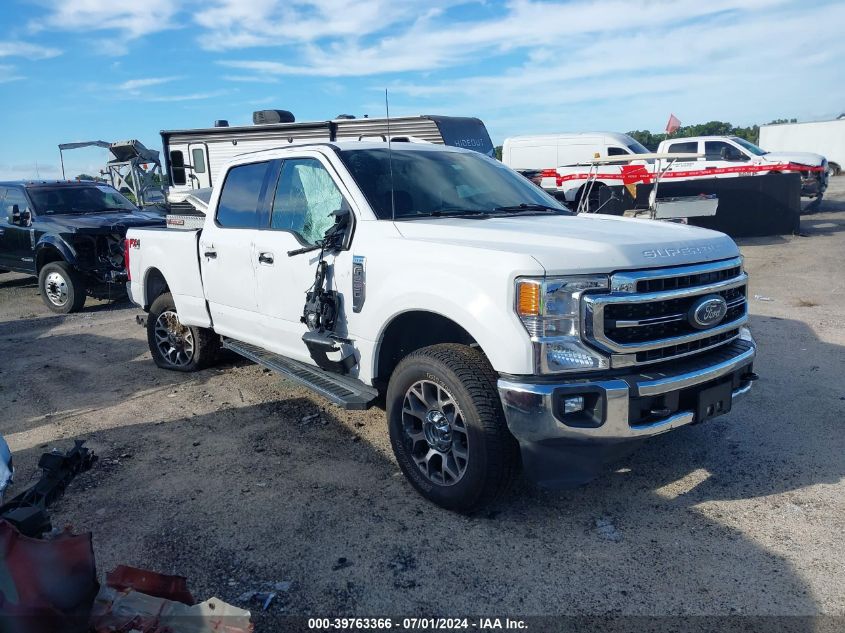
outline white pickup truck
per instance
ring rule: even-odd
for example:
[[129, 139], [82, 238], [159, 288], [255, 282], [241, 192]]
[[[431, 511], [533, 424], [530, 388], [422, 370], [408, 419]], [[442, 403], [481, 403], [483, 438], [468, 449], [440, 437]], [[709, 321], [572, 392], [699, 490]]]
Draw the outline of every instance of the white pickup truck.
[[211, 364], [221, 345], [309, 387], [340, 406], [355, 409], [384, 406], [393, 450], [403, 472], [421, 495], [446, 508], [467, 512], [495, 499], [522, 466], [530, 478], [550, 488], [580, 483], [594, 477], [605, 463], [645, 438], [728, 412], [733, 400], [750, 389], [756, 348], [747, 326], [747, 279], [736, 244], [722, 233], [676, 224], [603, 216], [576, 216], [516, 172], [477, 152], [426, 144], [347, 142], [295, 146], [243, 155], [228, 165], [211, 198], [202, 230], [129, 229], [126, 247], [131, 298], [144, 309], [150, 351], [160, 368], [195, 371]]
[[806, 152], [769, 152], [742, 138], [734, 136], [702, 136], [670, 139], [660, 142], [657, 153], [701, 154], [699, 158], [689, 161], [675, 161], [668, 168], [665, 178], [678, 178], [685, 179], [757, 175], [776, 173], [798, 172], [801, 176], [801, 195], [814, 198], [823, 196], [828, 184], [828, 164], [826, 158], [818, 154]]

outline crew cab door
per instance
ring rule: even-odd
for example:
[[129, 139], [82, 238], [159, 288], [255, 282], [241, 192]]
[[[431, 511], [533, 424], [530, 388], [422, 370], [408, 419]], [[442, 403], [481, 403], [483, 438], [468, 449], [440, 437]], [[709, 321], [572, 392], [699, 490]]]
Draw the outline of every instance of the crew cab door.
[[257, 261], [255, 243], [261, 227], [266, 224], [267, 216], [266, 197], [268, 185], [277, 165], [277, 161], [264, 161], [233, 166], [227, 173], [214, 212], [214, 218], [208, 218], [199, 239], [199, 253], [204, 291], [216, 333], [256, 344], [260, 322], [256, 292], [256, 275]]
[[[267, 229], [258, 233], [255, 244], [256, 291], [261, 322], [262, 347], [295, 359], [314, 364], [302, 337], [308, 328], [301, 322], [307, 292], [314, 283], [320, 250], [288, 256], [292, 251], [315, 245], [334, 224], [333, 212], [342, 209], [350, 209], [348, 193], [329, 162], [316, 151], [282, 159], [278, 175], [267, 193], [270, 220]], [[332, 266], [327, 285], [331, 290], [340, 290], [345, 284], [338, 283], [338, 279], [348, 280], [351, 269], [351, 257], [348, 251], [342, 251], [337, 255], [327, 254], [324, 259]], [[345, 334], [344, 302], [342, 297], [337, 329], [339, 334]]]
[[[705, 164], [706, 168], [720, 170], [739, 167], [748, 162], [751, 157], [742, 149], [736, 145], [730, 142], [722, 140], [708, 140], [704, 142]], [[716, 172], [719, 173], [730, 173], [728, 172]]]
[[29, 224], [11, 222], [12, 212], [16, 206], [19, 214], [29, 213], [32, 218], [32, 208], [26, 196], [20, 189], [14, 188], [5, 189], [5, 195], [0, 195], [0, 267], [21, 272], [35, 272], [35, 263], [31, 235], [32, 231], [31, 224], [31, 218]]

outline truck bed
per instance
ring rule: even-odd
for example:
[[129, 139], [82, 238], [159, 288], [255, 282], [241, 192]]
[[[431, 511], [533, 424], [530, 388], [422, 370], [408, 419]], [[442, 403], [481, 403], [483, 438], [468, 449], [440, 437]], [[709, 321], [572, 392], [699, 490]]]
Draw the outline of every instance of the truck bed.
[[204, 297], [198, 249], [201, 229], [176, 231], [160, 227], [132, 229], [127, 232], [130, 280], [129, 290], [132, 300], [144, 309], [149, 309], [151, 301], [148, 299], [160, 275], [165, 279], [176, 303], [180, 317], [183, 323], [207, 327], [211, 324]]

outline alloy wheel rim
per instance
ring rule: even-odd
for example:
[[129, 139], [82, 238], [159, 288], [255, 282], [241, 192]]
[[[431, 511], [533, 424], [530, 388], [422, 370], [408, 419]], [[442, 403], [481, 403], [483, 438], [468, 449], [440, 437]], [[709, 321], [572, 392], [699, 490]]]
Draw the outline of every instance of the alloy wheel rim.
[[191, 329], [181, 324], [176, 311], [165, 311], [158, 316], [154, 328], [155, 341], [157, 348], [165, 360], [173, 366], [184, 366], [190, 363], [193, 359], [195, 347], [193, 334]]
[[452, 395], [439, 384], [428, 380], [420, 380], [411, 385], [403, 398], [402, 415], [403, 439], [416, 466], [429, 481], [441, 486], [449, 486], [458, 483], [464, 476], [468, 463], [468, 432], [463, 413]]
[[61, 307], [67, 303], [69, 298], [67, 281], [59, 272], [51, 272], [46, 276], [45, 283], [45, 292], [47, 297], [52, 304]]

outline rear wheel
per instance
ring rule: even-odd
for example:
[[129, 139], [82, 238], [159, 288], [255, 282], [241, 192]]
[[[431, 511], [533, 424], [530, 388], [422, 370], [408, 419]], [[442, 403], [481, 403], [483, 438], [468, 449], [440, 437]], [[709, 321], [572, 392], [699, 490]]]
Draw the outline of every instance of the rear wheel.
[[148, 344], [154, 361], [159, 367], [170, 370], [188, 372], [200, 370], [212, 364], [216, 359], [220, 345], [219, 338], [211, 329], [183, 325], [180, 321], [171, 293], [164, 293], [157, 298], [151, 306], [147, 321]]
[[469, 512], [489, 504], [505, 490], [516, 475], [519, 465], [518, 445], [507, 427], [496, 387], [496, 374], [480, 351], [463, 345], [445, 344], [428, 347], [412, 353], [400, 362], [390, 379], [386, 400], [386, 405], [391, 444], [401, 469], [411, 483], [424, 497], [445, 508], [462, 512]]
[[55, 261], [44, 265], [39, 274], [39, 286], [41, 297], [45, 304], [51, 311], [61, 314], [65, 314], [78, 311], [83, 307], [86, 297], [85, 278], [64, 261]]
[[[608, 187], [603, 183], [597, 182], [591, 187], [588, 185], [583, 185], [576, 194], [575, 203], [576, 212], [586, 194], [590, 195], [588, 196], [586, 212], [591, 213], [615, 214], [611, 208], [610, 202], [606, 197], [604, 191]], [[605, 199], [603, 204], [603, 197]]]

